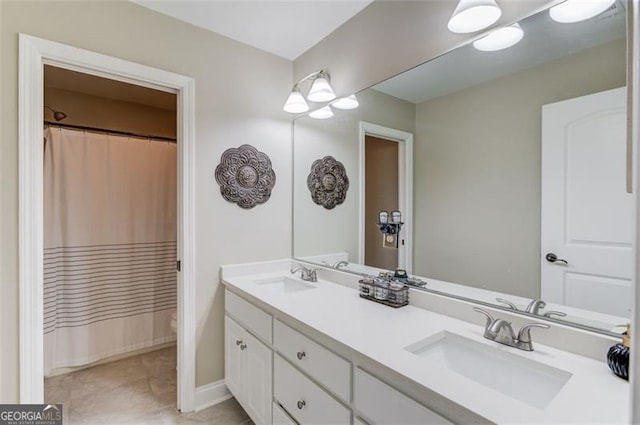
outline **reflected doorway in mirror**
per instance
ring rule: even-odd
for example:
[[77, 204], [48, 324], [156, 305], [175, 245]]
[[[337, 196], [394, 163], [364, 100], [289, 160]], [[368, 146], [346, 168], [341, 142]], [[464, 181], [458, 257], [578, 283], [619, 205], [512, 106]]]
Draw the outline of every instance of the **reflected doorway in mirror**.
[[[359, 154], [360, 174], [359, 243], [358, 262], [363, 265], [386, 269], [402, 268], [410, 272], [412, 268], [411, 247], [411, 231], [413, 180], [412, 158], [413, 152], [413, 134], [361, 121], [360, 126]], [[379, 214], [380, 210], [400, 211], [404, 212], [402, 233], [391, 234], [385, 231], [381, 245], [380, 240]], [[391, 236], [389, 241], [386, 236]]]

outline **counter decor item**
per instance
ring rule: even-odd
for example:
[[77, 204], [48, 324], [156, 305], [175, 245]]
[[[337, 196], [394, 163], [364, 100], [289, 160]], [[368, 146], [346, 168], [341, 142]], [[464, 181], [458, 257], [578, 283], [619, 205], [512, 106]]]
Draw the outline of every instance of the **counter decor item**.
[[396, 280], [392, 280], [381, 277], [366, 276], [359, 281], [360, 297], [392, 307], [397, 308], [408, 305], [409, 293], [408, 291], [409, 287], [403, 283]]
[[626, 324], [626, 330], [623, 334], [623, 338], [622, 343], [618, 343], [610, 348], [607, 354], [607, 363], [614, 374], [623, 379], [629, 381], [629, 367], [630, 345], [630, 324]]
[[215, 169], [215, 178], [220, 187], [223, 198], [230, 202], [235, 203], [243, 209], [250, 209], [269, 200], [276, 178], [270, 159], [265, 153], [258, 151], [254, 146], [244, 144], [236, 148], [230, 148], [222, 154], [220, 163]]
[[324, 158], [316, 160], [312, 164], [310, 173], [307, 179], [307, 187], [310, 191], [313, 202], [327, 209], [332, 209], [344, 202], [349, 185], [349, 180], [346, 173], [346, 170], [342, 163], [331, 156], [325, 156]]

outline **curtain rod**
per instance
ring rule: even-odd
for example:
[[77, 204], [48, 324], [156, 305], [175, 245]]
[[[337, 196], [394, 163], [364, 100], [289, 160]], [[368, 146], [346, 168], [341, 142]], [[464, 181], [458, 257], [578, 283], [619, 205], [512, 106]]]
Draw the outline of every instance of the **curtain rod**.
[[43, 121], [45, 126], [50, 126], [57, 127], [74, 129], [79, 130], [108, 133], [119, 135], [142, 138], [153, 139], [176, 143], [176, 138], [172, 138], [168, 137], [151, 135], [141, 134], [116, 130], [107, 129], [92, 127], [67, 124], [47, 121]]

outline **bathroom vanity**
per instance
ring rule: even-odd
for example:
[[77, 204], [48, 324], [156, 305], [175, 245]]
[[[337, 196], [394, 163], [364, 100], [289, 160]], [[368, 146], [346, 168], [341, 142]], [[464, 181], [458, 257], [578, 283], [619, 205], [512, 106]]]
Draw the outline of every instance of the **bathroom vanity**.
[[[483, 318], [479, 313], [471, 323], [412, 305], [395, 309], [359, 298], [356, 276], [328, 269], [318, 270], [318, 282], [304, 281], [290, 273], [294, 260], [269, 262], [222, 267], [222, 279], [225, 286], [225, 371], [227, 387], [256, 423], [291, 424], [410, 424], [487, 423], [625, 423], [629, 421], [629, 386], [610, 372], [603, 358], [598, 360], [535, 342], [542, 332], [559, 332], [562, 325], [532, 330], [534, 351], [529, 352], [498, 344], [483, 338]], [[470, 310], [472, 305], [453, 300]], [[511, 319], [500, 311], [497, 316]]]

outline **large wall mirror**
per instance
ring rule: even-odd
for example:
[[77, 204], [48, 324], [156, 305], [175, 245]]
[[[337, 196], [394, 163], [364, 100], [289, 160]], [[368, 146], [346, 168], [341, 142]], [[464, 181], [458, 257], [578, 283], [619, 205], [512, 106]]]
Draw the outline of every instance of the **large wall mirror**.
[[[403, 268], [427, 282], [425, 289], [447, 293], [607, 332], [631, 318], [632, 224], [632, 197], [626, 190], [626, 4], [623, 0], [604, 13], [590, 20], [571, 24], [555, 23], [546, 10], [520, 21], [525, 37], [517, 44], [501, 51], [480, 51], [469, 44], [356, 94], [361, 106], [351, 111], [337, 110], [333, 118], [322, 121], [300, 116], [294, 124], [294, 257], [359, 273], [375, 274], [381, 269]], [[330, 209], [314, 202], [307, 184], [313, 162], [330, 156], [344, 166], [349, 183], [343, 202]], [[388, 240], [378, 227], [380, 210], [401, 211], [403, 224], [399, 234]]]

